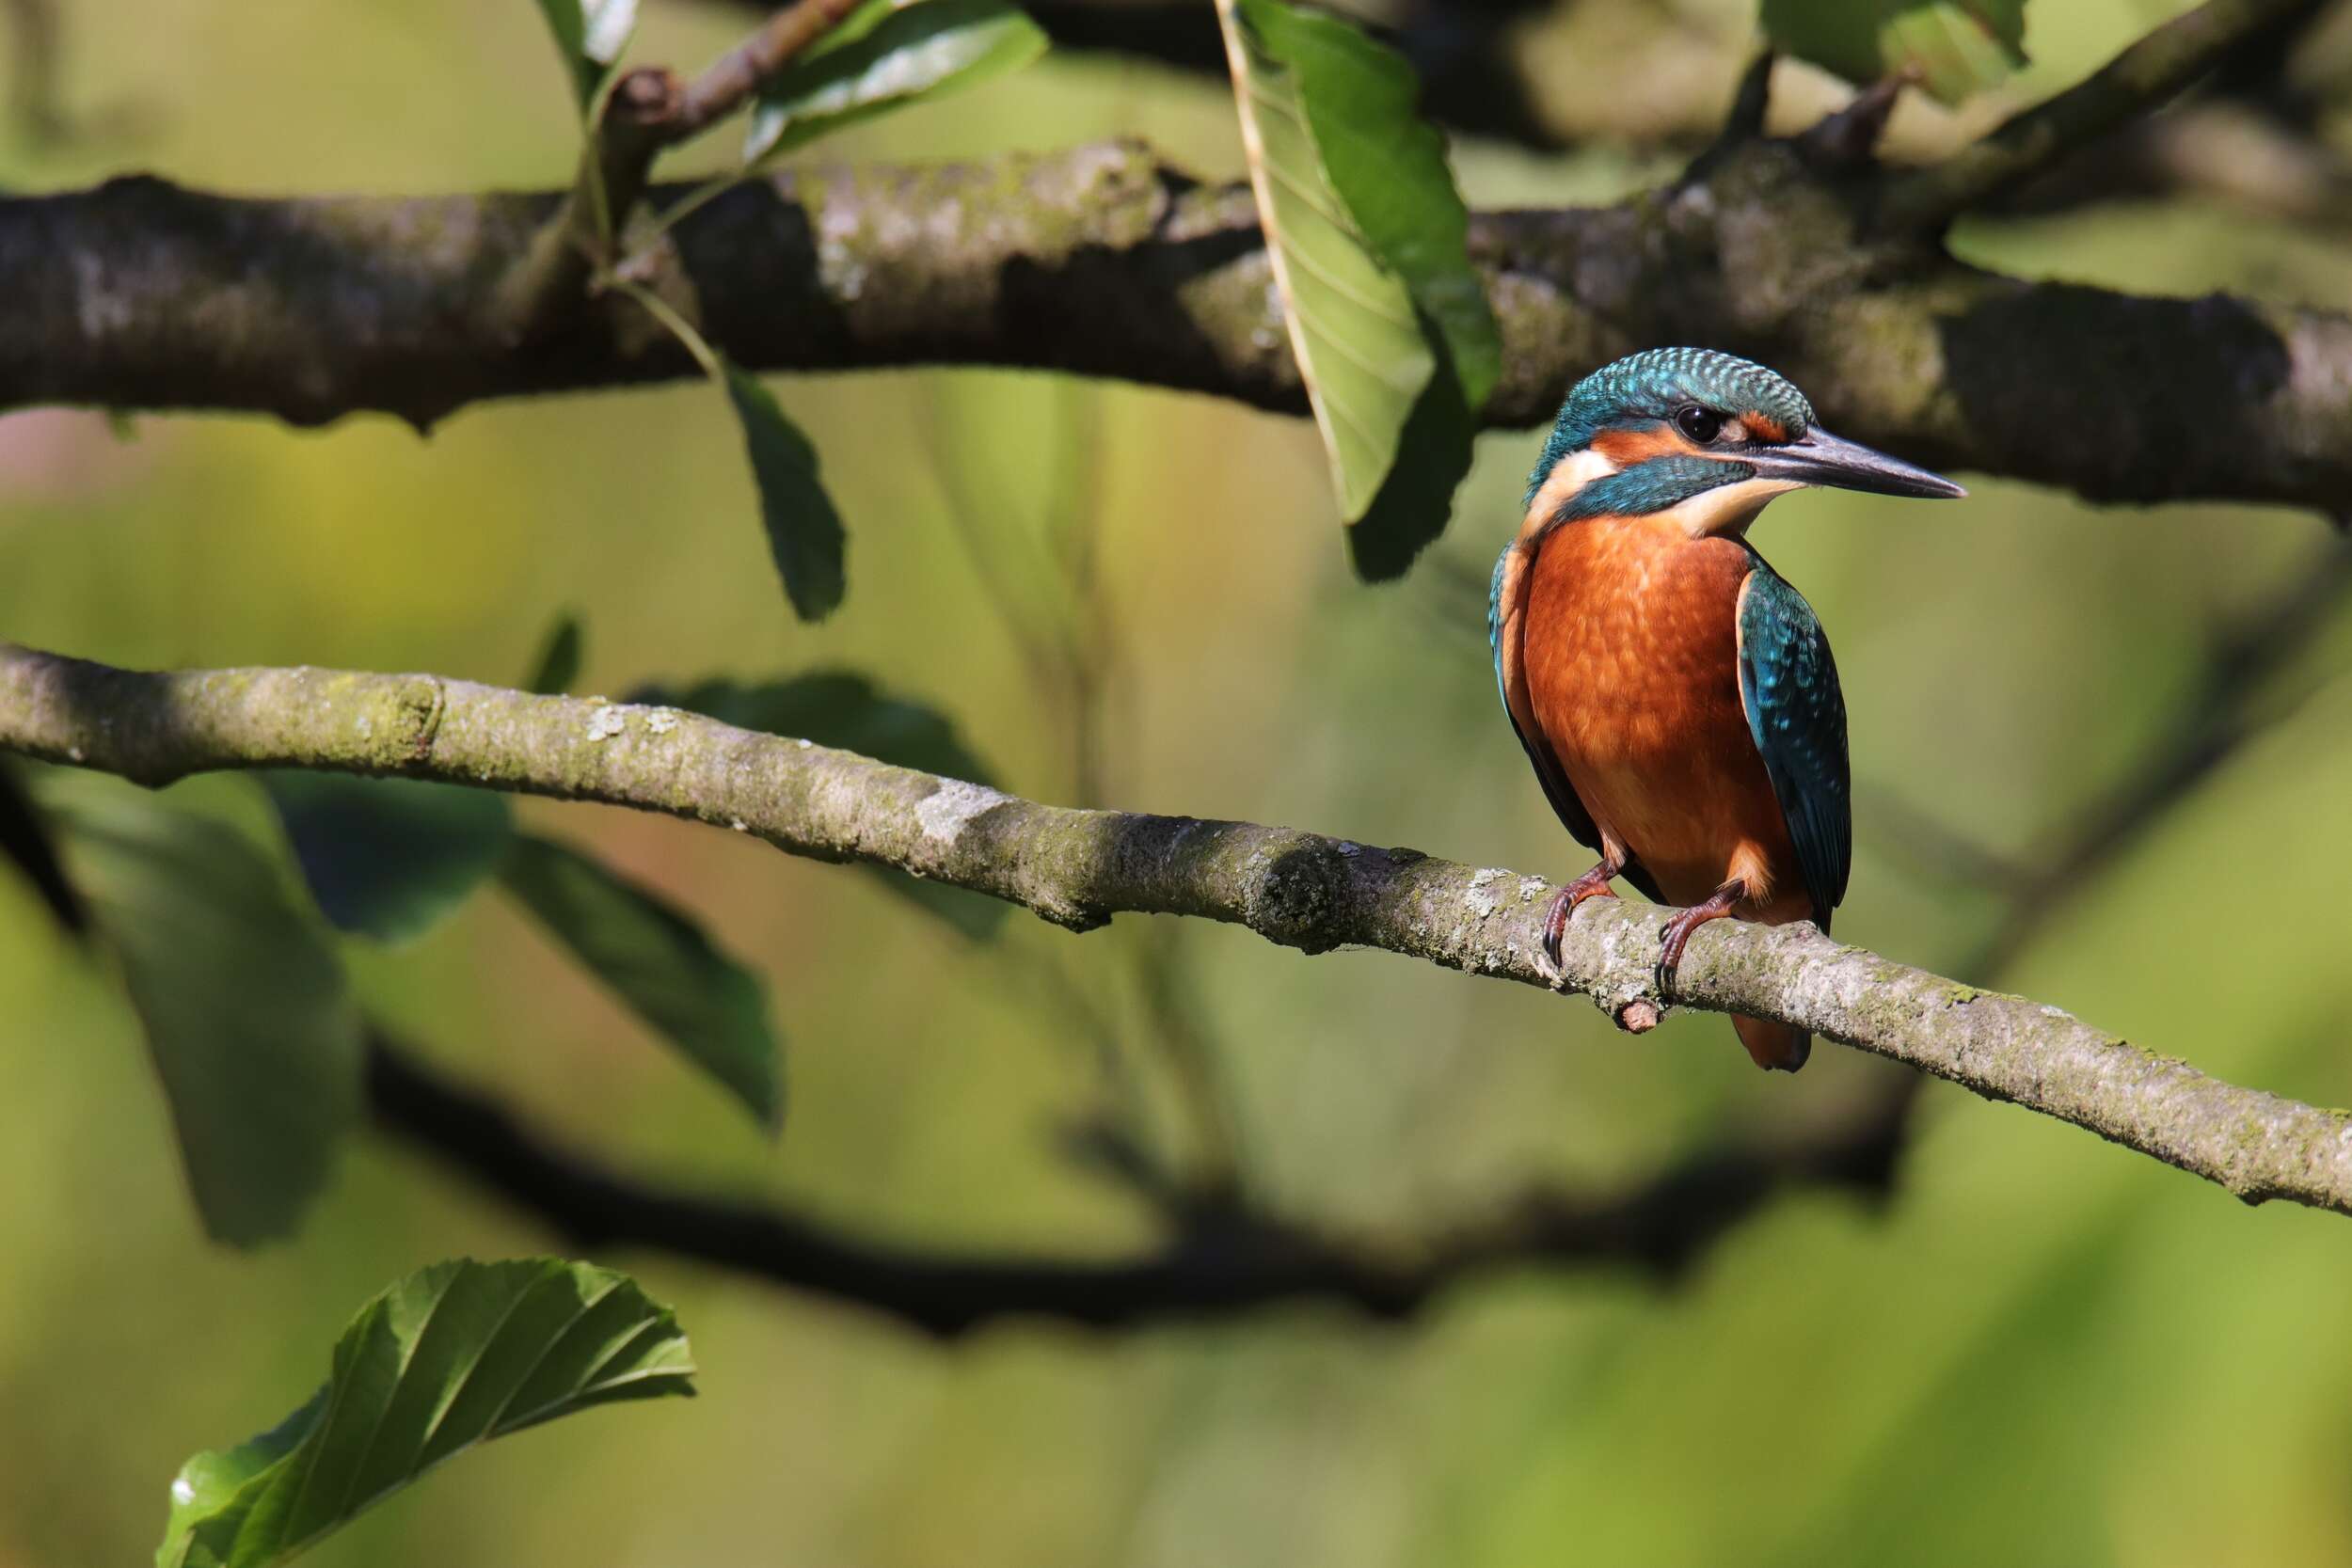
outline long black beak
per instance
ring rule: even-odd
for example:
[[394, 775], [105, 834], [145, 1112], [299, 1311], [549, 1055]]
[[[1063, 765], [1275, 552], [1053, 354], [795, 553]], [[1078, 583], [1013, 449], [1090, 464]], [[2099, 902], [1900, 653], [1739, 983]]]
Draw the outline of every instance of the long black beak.
[[1815, 427], [1799, 439], [1776, 446], [1759, 447], [1740, 456], [1765, 477], [1894, 496], [1945, 499], [1960, 498], [1967, 494], [1961, 485], [1930, 471]]

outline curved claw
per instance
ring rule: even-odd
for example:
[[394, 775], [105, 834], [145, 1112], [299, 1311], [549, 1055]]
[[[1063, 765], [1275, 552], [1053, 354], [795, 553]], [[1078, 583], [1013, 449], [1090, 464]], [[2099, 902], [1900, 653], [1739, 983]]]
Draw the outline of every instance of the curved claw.
[[1567, 925], [1575, 908], [1590, 897], [1616, 896], [1609, 881], [1623, 869], [1603, 862], [1557, 890], [1548, 908], [1542, 933], [1541, 952], [1555, 978], [1564, 969], [1562, 948]]
[[1661, 1000], [1673, 1000], [1678, 968], [1691, 936], [1698, 927], [1709, 921], [1730, 917], [1746, 892], [1744, 883], [1736, 879], [1721, 885], [1707, 900], [1678, 912], [1662, 930], [1661, 954], [1653, 972], [1653, 983]]

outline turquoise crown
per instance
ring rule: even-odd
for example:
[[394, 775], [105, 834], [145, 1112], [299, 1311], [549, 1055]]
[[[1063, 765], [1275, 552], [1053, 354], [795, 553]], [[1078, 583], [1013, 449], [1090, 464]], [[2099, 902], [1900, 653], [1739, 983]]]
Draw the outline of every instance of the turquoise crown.
[[1789, 439], [1803, 436], [1814, 423], [1811, 404], [1791, 382], [1764, 366], [1728, 354], [1696, 347], [1671, 347], [1645, 351], [1615, 360], [1580, 380], [1567, 397], [1530, 480], [1527, 498], [1531, 502], [1547, 476], [1563, 458], [1588, 446], [1597, 434], [1607, 428], [1663, 420], [1684, 404], [1697, 404], [1729, 414], [1757, 412], [1784, 426]]

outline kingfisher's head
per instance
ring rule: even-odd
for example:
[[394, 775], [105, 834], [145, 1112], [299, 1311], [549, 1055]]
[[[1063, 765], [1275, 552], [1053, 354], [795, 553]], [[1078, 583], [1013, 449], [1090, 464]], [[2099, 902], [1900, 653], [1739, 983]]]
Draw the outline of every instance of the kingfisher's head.
[[1773, 496], [1811, 484], [1899, 496], [1954, 498], [1965, 492], [1947, 479], [1820, 429], [1808, 401], [1789, 381], [1761, 365], [1717, 351], [1669, 347], [1629, 355], [1586, 376], [1571, 390], [1529, 483], [1530, 527], [1598, 515], [1661, 515], [1692, 534], [1740, 533]]

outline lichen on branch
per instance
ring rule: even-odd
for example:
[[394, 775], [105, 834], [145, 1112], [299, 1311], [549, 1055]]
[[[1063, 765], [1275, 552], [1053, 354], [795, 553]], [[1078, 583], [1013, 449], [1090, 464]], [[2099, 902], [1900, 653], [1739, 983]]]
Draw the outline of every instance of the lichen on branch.
[[[1698, 180], [1609, 208], [1475, 214], [1469, 241], [1503, 332], [1506, 370], [1484, 412], [1487, 424], [1526, 427], [1549, 420], [1574, 378], [1630, 349], [1673, 341], [1706, 342], [1766, 360], [1803, 385], [1833, 428], [1933, 466], [2037, 480], [2103, 500], [2230, 499], [2341, 510], [2352, 487], [2352, 319], [2222, 295], [2185, 301], [2012, 278], [1960, 264], [1920, 235], [1874, 231], [1850, 178], [1815, 169], [1792, 143], [1759, 141], [1727, 149]], [[426, 425], [474, 401], [698, 375], [690, 356], [625, 301], [599, 299], [519, 350], [500, 289], [563, 200], [559, 193], [258, 200], [208, 195], [141, 177], [68, 195], [0, 199], [0, 263], [14, 307], [0, 319], [0, 406], [53, 402], [125, 407], [262, 410], [308, 424], [372, 409]], [[1248, 188], [1199, 183], [1133, 143], [954, 165], [796, 169], [749, 182], [685, 217], [649, 254], [647, 278], [736, 362], [755, 371], [824, 372], [941, 363], [1032, 367], [1202, 391], [1288, 413], [1306, 409]], [[2101, 408], [2102, 439], [2076, 440], [2074, 413]]]
[[[0, 750], [109, 771], [152, 786], [200, 771], [285, 767], [408, 777], [659, 812], [755, 835], [796, 856], [877, 863], [1003, 898], [1071, 929], [1089, 929], [1123, 911], [1197, 916], [1246, 927], [1273, 942], [1312, 953], [1345, 945], [1378, 948], [1477, 974], [1546, 986], [1535, 956], [1550, 884], [1541, 878], [1257, 824], [1057, 807], [673, 710], [520, 692], [437, 677], [278, 668], [137, 673], [0, 643]], [[2276, 1197], [2352, 1214], [2352, 1117], [2223, 1083], [2029, 1000], [1973, 989], [1830, 940], [1811, 928], [1714, 922], [1695, 934], [1680, 972], [1677, 1003], [1779, 1020], [2058, 1118], [2217, 1183], [2250, 1203]], [[1602, 899], [1581, 908], [1563, 945], [1562, 983], [1615, 1015], [1629, 1003], [1649, 1000], [1663, 911]]]

